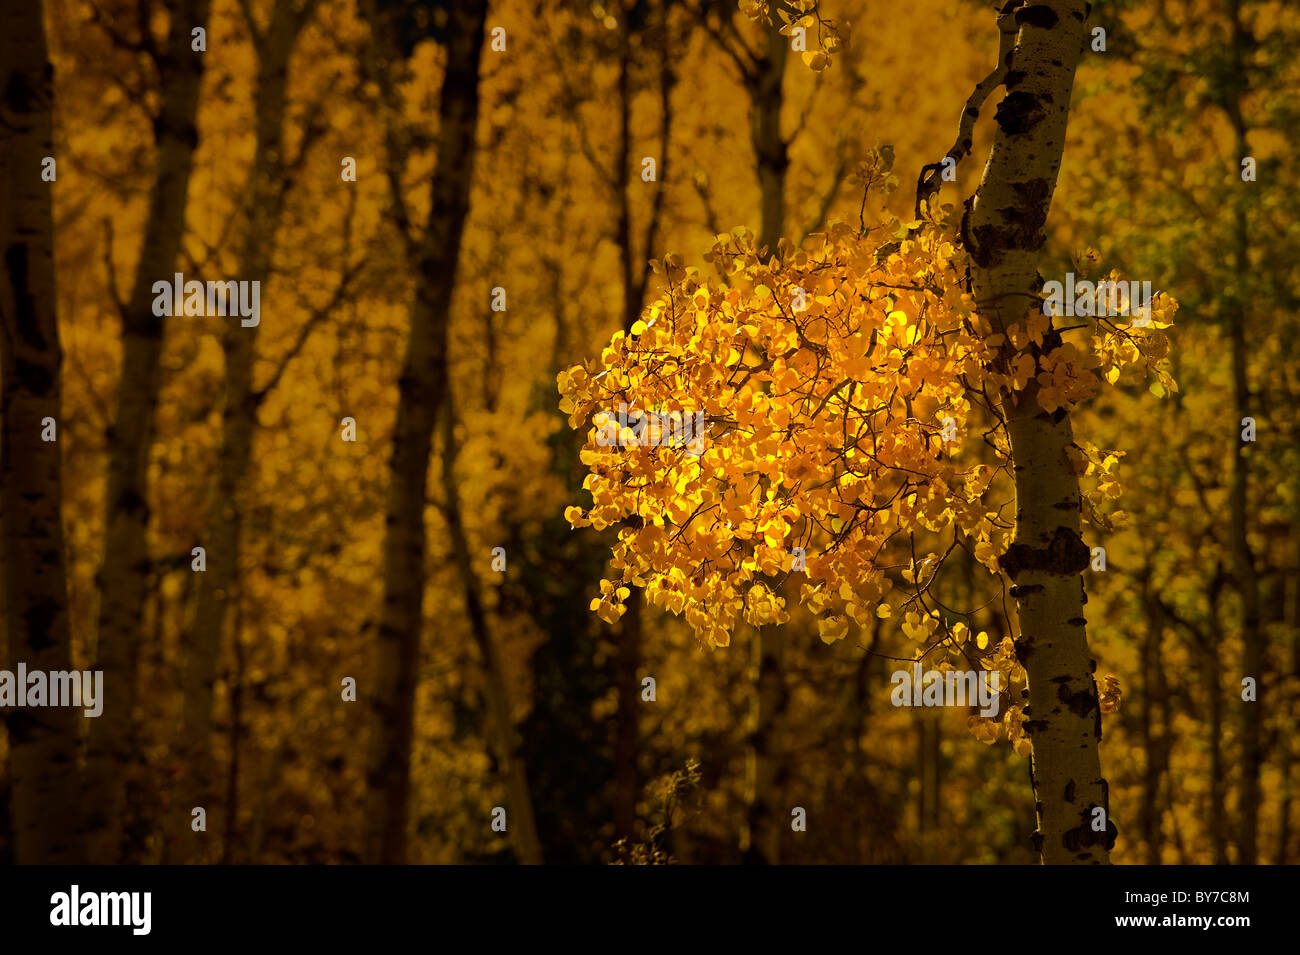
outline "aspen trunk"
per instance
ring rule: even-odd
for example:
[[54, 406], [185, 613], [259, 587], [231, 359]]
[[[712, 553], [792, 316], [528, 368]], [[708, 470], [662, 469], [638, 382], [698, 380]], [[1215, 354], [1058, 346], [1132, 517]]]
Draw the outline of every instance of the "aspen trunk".
[[450, 6], [447, 63], [441, 91], [437, 155], [430, 210], [415, 265], [417, 288], [410, 315], [411, 329], [399, 387], [399, 403], [393, 439], [384, 546], [383, 601], [371, 692], [371, 733], [367, 775], [365, 862], [394, 864], [405, 862], [415, 701], [426, 576], [425, 504], [432, 434], [442, 408], [447, 385], [447, 343], [451, 302], [469, 200], [479, 103], [478, 74], [487, 8], [486, 0], [460, 0]]
[[[207, 570], [198, 576], [194, 616], [182, 635], [182, 724], [176, 757], [183, 773], [172, 821], [175, 834], [170, 860], [176, 863], [216, 858], [209, 834], [190, 832], [190, 809], [199, 805], [207, 808], [209, 833], [223, 831], [215, 824], [217, 780], [212, 754], [213, 697], [228, 611], [238, 587], [238, 565], [242, 519], [240, 496], [249, 468], [258, 405], [251, 381], [258, 326], [244, 327], [240, 321], [229, 321], [224, 329], [225, 389], [219, 468], [208, 509], [203, 542], [207, 556]], [[277, 0], [268, 26], [257, 42], [258, 67], [255, 97], [256, 148], [248, 186], [247, 223], [237, 278], [266, 284], [270, 277], [275, 229], [283, 201], [283, 123], [290, 61], [303, 24], [289, 0]]]
[[103, 865], [118, 861], [121, 846], [125, 770], [131, 757], [131, 730], [135, 703], [138, 652], [148, 574], [148, 467], [161, 380], [160, 359], [166, 318], [153, 315], [153, 282], [172, 278], [184, 231], [187, 196], [197, 139], [196, 114], [205, 54], [191, 49], [191, 29], [208, 26], [210, 0], [179, 0], [172, 7], [168, 36], [159, 67], [162, 107], [155, 125], [157, 173], [151, 192], [145, 236], [129, 300], [123, 313], [122, 364], [117, 390], [117, 410], [110, 436], [104, 555], [99, 575], [98, 666], [104, 670], [104, 713], [92, 723], [86, 754], [85, 787], [88, 803], [88, 859]]
[[[4, 260], [0, 272], [0, 543], [3, 554], [8, 666], [24, 663], [31, 670], [71, 670], [71, 650], [64, 556], [60, 443], [41, 439], [47, 417], [61, 426], [61, 348], [57, 324], [52, 199], [55, 183], [42, 181], [42, 160], [52, 155], [53, 70], [47, 52], [42, 2], [7, 3], [0, 18], [0, 85], [6, 91], [0, 123], [0, 235]], [[8, 712], [12, 828], [16, 863], [65, 864], [83, 862], [76, 753], [79, 710], [66, 706]]]
[[[1070, 416], [1062, 410], [1049, 414], [1039, 407], [1035, 381], [1006, 399], [1004, 407], [1014, 466], [1017, 512], [1013, 541], [1000, 563], [1014, 584], [1021, 630], [1016, 652], [1028, 674], [1030, 705], [1026, 725], [1034, 746], [1031, 769], [1037, 803], [1038, 829], [1034, 839], [1045, 863], [1106, 863], [1117, 830], [1109, 818], [1107, 786], [1100, 769], [1101, 714], [1085, 630], [1083, 573], [1091, 556], [1080, 535], [1080, 490], [1066, 451], [1074, 445]], [[997, 108], [994, 144], [970, 212], [967, 242], [973, 263], [972, 282], [978, 310], [997, 333], [1041, 306], [1036, 261], [1062, 158], [1074, 73], [1084, 45], [1086, 0], [1051, 0], [1027, 5], [1007, 4], [1001, 17], [1013, 17], [1018, 33], [1007, 63], [1006, 95]], [[1040, 353], [1059, 345], [1060, 335], [1053, 330], [1045, 337]], [[1093, 830], [1095, 808], [1107, 812], [1104, 831]]]

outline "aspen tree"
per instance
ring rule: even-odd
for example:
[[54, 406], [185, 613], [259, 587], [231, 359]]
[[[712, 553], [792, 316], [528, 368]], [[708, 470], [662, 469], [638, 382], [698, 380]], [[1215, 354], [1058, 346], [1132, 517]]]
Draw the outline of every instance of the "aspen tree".
[[436, 164], [429, 215], [418, 243], [407, 236], [417, 283], [410, 314], [410, 331], [399, 387], [397, 418], [393, 438], [384, 545], [382, 608], [372, 687], [366, 692], [372, 708], [367, 778], [365, 861], [398, 864], [405, 860], [415, 699], [423, 624], [427, 546], [425, 511], [429, 462], [434, 429], [441, 416], [448, 380], [447, 350], [450, 309], [465, 222], [468, 214], [479, 106], [479, 69], [487, 10], [486, 0], [458, 0], [449, 11], [446, 67], [441, 89]]
[[[61, 445], [41, 440], [43, 419], [58, 420], [62, 399], [62, 352], [55, 309], [53, 184], [41, 178], [42, 157], [52, 154], [53, 71], [47, 50], [43, 2], [6, 4], [0, 17], [0, 84], [7, 92], [0, 129], [0, 236], [5, 252], [0, 279], [0, 561], [3, 565], [4, 615], [9, 662], [37, 670], [69, 670], [71, 652], [63, 532]], [[17, 710], [7, 715], [15, 861], [22, 865], [83, 863], [76, 769], [77, 709], [52, 708], [39, 711]]]
[[[1089, 550], [1080, 537], [1081, 489], [1067, 453], [1075, 443], [1068, 409], [1047, 412], [1039, 401], [1037, 378], [1009, 396], [1004, 407], [1014, 469], [1017, 508], [1014, 538], [1000, 565], [1014, 583], [1021, 634], [1016, 654], [1029, 675], [1029, 729], [1034, 749], [1032, 768], [1039, 818], [1035, 838], [1045, 863], [1106, 862], [1117, 829], [1108, 818], [1104, 832], [1093, 829], [1093, 808], [1109, 809], [1107, 786], [1100, 769], [1101, 716], [1085, 629], [1083, 572], [1089, 564]], [[973, 262], [972, 283], [977, 309], [997, 334], [1041, 308], [1037, 262], [1063, 152], [1074, 74], [1084, 47], [1086, 0], [1054, 0], [1050, 2], [1006, 4], [998, 20], [1004, 34], [1014, 28], [1014, 45], [998, 65], [1007, 93], [995, 111], [995, 140], [970, 212], [965, 239]], [[1041, 345], [1033, 348], [1036, 359], [1061, 346], [1060, 335], [1050, 328]]]
[[167, 38], [161, 49], [150, 35], [145, 48], [157, 68], [161, 106], [154, 122], [157, 173], [151, 190], [144, 239], [128, 301], [122, 305], [122, 358], [110, 444], [103, 559], [99, 575], [98, 664], [106, 673], [105, 715], [93, 723], [86, 748], [85, 787], [87, 799], [88, 860], [99, 865], [119, 862], [125, 792], [125, 769], [134, 756], [131, 751], [132, 713], [136, 698], [136, 675], [150, 561], [147, 545], [149, 510], [148, 468], [162, 378], [161, 359], [165, 320], [153, 313], [153, 283], [173, 274], [185, 229], [185, 212], [198, 137], [196, 115], [206, 53], [195, 52], [191, 45], [191, 29], [206, 29], [211, 0], [180, 0], [171, 6]]

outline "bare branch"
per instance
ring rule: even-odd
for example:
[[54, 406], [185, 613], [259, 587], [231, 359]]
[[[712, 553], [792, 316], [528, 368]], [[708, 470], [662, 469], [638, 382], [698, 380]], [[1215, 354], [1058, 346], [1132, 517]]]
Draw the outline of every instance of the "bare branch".
[[[117, 48], [136, 54], [148, 55], [156, 63], [156, 50], [152, 41], [152, 36], [148, 29], [148, 21], [146, 16], [141, 20], [139, 26], [141, 33], [139, 38], [131, 38], [119, 31], [112, 21], [111, 17], [104, 15], [96, 3], [90, 2], [90, 21], [100, 28]], [[143, 0], [139, 6], [145, 7]]]
[[639, 297], [644, 299], [644, 291], [651, 271], [649, 261], [653, 254], [654, 245], [657, 241], [666, 191], [665, 185], [672, 126], [671, 95], [677, 81], [677, 76], [672, 67], [668, 51], [668, 30], [665, 22], [661, 55], [660, 84], [661, 117], [660, 128], [660, 165], [657, 178], [657, 188], [652, 201], [652, 210], [646, 228], [642, 259], [642, 270], [639, 282]]
[[[705, 30], [718, 45], [736, 64], [743, 83], [749, 84], [759, 68], [757, 58], [740, 37], [730, 18], [723, 18], [721, 27], [709, 21], [706, 16], [702, 21]], [[723, 33], [724, 29], [730, 33], [730, 38]]]
[[105, 215], [103, 222], [105, 233], [105, 241], [104, 262], [107, 284], [110, 300], [117, 314], [124, 319], [126, 306], [117, 284], [112, 254], [114, 241], [112, 218]]
[[579, 109], [579, 98], [573, 87], [564, 65], [564, 58], [560, 56], [557, 42], [551, 33], [547, 25], [547, 48], [550, 52], [557, 76], [560, 78], [564, 93], [565, 103], [569, 110], [573, 124], [578, 134], [582, 152], [600, 179], [612, 190], [620, 188], [620, 177], [611, 175], [607, 172], [605, 163], [598, 156], [589, 136], [586, 126], [582, 121]]
[[[345, 266], [339, 282], [329, 300], [321, 306], [312, 310], [290, 349], [281, 358], [266, 384], [252, 394], [253, 407], [258, 407], [278, 384], [290, 364], [300, 353], [306, 342], [319, 325], [341, 305], [351, 291], [357, 278], [364, 270], [368, 262], [368, 255], [363, 255], [359, 260]], [[342, 247], [345, 251], [351, 248], [353, 228], [358, 192], [352, 189], [349, 193], [349, 204], [344, 219], [341, 240]]]
[[837, 197], [847, 173], [847, 162], [844, 146], [844, 139], [842, 135], [837, 138], [836, 161], [832, 174], [832, 181], [830, 186], [824, 194], [816, 214], [805, 229], [799, 243], [800, 245], [810, 235], [818, 231], [824, 226], [831, 207]]
[[1015, 21], [1015, 11], [1023, 4], [1014, 0], [1003, 8], [996, 20], [1000, 35], [996, 66], [976, 87], [968, 99], [960, 118], [957, 139], [944, 158], [938, 162], [925, 165], [918, 176], [914, 218], [922, 219], [922, 205], [933, 197], [941, 188], [944, 160], [951, 158], [957, 166], [969, 154], [973, 146], [973, 132], [980, 110], [993, 91], [1005, 81], [1009, 55], [1014, 47], [1018, 28]]
[[263, 59], [266, 42], [266, 33], [258, 25], [251, 4], [251, 0], [238, 0], [239, 7], [259, 59]]

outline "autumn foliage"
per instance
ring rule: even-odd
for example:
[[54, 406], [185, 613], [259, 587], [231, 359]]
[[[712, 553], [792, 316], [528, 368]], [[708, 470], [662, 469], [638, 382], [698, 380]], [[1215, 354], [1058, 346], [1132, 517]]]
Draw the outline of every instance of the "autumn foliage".
[[[1041, 795], [1032, 783], [1056, 703], [1099, 767], [1063, 825], [1072, 847], [1122, 863], [1295, 862], [1299, 857], [1300, 525], [1300, 257], [1296, 254], [1299, 9], [1278, 0], [1179, 0], [1162, 5], [1074, 0], [1023, 3], [712, 0], [31, 0], [0, 14], [0, 70], [31, 121], [0, 124], [0, 229], [13, 253], [0, 267], [1, 666], [104, 671], [103, 718], [0, 711], [0, 861], [168, 863], [1033, 863]], [[152, 313], [151, 284], [178, 274], [199, 282], [260, 281], [261, 322]], [[1060, 156], [1019, 148], [1044, 71], [999, 71], [1015, 43], [1068, 46], [1073, 86], [1045, 109]], [[998, 709], [894, 706], [890, 675], [924, 669], [998, 674]], [[1151, 282], [1150, 318], [1047, 307], [1049, 283]], [[1050, 640], [1024, 611], [1045, 584], [1084, 602], [1050, 622], [1076, 638], [1072, 669], [1034, 681]], [[1021, 257], [1012, 296], [983, 295], [992, 266], [974, 226]], [[979, 217], [1049, 194], [1040, 229], [990, 229]], [[1035, 185], [977, 205], [997, 142], [1006, 182]], [[1050, 499], [1017, 491], [1029, 466], [1054, 468]], [[1048, 517], [1017, 543], [1027, 499]], [[18, 323], [19, 288], [42, 304], [34, 322]]]
[[[603, 582], [591, 608], [611, 624], [619, 619], [632, 586], [644, 588], [652, 605], [682, 616], [706, 645], [726, 647], [739, 620], [756, 627], [788, 623], [792, 598], [817, 617], [817, 631], [826, 644], [859, 634], [869, 618], [900, 618], [902, 631], [924, 657], [936, 649], [1023, 682], [1010, 636], [971, 635], [965, 622], [947, 625], [925, 597], [946, 554], [916, 552], [917, 537], [963, 547], [995, 575], [1011, 529], [995, 478], [1008, 467], [1007, 441], [999, 423], [1002, 397], [1036, 377], [1042, 410], [1073, 409], [1131, 364], [1173, 387], [1166, 368], [1166, 329], [1177, 303], [1160, 294], [1149, 323], [1097, 324], [1076, 344], [1051, 335], [1050, 319], [1038, 309], [1004, 335], [992, 333], [963, 287], [964, 264], [959, 239], [948, 221], [901, 222], [892, 217], [870, 228], [837, 224], [796, 249], [788, 244], [765, 256], [745, 230], [721, 236], [704, 256], [713, 273], [685, 267], [677, 255], [664, 258], [665, 294], [648, 306], [629, 334], [617, 331], [599, 360], [559, 373], [560, 406], [574, 427], [593, 424], [581, 454], [592, 505], [567, 509], [571, 526], [620, 527], [612, 565], [621, 575]], [[623, 405], [627, 412], [686, 418], [701, 409], [708, 429], [689, 440], [650, 442], [643, 432], [614, 424], [609, 409]], [[1117, 456], [1080, 447], [1078, 469], [1099, 479], [1090, 499], [1095, 517], [1109, 527], [1119, 487], [1109, 476]], [[888, 176], [889, 153], [878, 152], [859, 176], [865, 190]], [[1005, 717], [1013, 739], [1018, 715]]]

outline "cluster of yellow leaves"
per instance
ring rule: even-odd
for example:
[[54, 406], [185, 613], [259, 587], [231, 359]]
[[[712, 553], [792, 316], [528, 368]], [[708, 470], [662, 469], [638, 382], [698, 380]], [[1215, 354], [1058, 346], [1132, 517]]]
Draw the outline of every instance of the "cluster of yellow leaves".
[[[1134, 303], [1150, 306], [1150, 315], [1143, 318], [1134, 317], [1121, 326], [1103, 318], [1099, 324], [1099, 334], [1092, 335], [1091, 349], [1081, 348], [1070, 342], [1057, 339], [1052, 347], [1044, 348], [1045, 339], [1052, 327], [1051, 318], [1040, 309], [1033, 310], [1021, 321], [1008, 326], [1003, 334], [990, 335], [986, 343], [992, 348], [1009, 344], [1014, 351], [1005, 376], [994, 376], [995, 383], [1017, 389], [1024, 388], [1032, 379], [1038, 386], [1037, 401], [1045, 411], [1071, 410], [1095, 394], [1099, 381], [1095, 371], [1109, 383], [1114, 384], [1126, 366], [1142, 364], [1155, 379], [1149, 390], [1159, 397], [1178, 390], [1176, 383], [1167, 370], [1168, 338], [1160, 329], [1169, 328], [1179, 303], [1165, 293], [1156, 293], [1150, 303]], [[1108, 278], [1112, 282], [1127, 282], [1126, 277], [1113, 271]]]
[[[662, 265], [669, 287], [628, 334], [616, 333], [597, 366], [577, 366], [558, 375], [561, 405], [575, 428], [625, 403], [630, 412], [704, 414], [705, 432], [692, 449], [669, 443], [597, 442], [598, 427], [591, 429], [581, 459], [591, 470], [584, 483], [594, 504], [565, 512], [573, 526], [622, 526], [613, 556], [624, 583], [644, 587], [651, 603], [685, 616], [702, 640], [724, 646], [738, 618], [755, 625], [784, 623], [788, 616], [779, 585], [804, 554], [802, 599], [821, 620], [823, 640], [845, 637], [850, 619], [861, 623], [893, 587], [874, 559], [895, 535], [957, 526], [987, 547], [990, 563], [1002, 546], [1006, 529], [981, 501], [992, 475], [987, 464], [960, 465], [955, 459], [970, 406], [965, 393], [985, 380], [991, 353], [963, 305], [951, 267], [957, 251], [950, 236], [931, 228], [878, 262], [876, 245], [837, 225], [818, 251], [781, 249], [782, 260], [761, 261], [748, 231], [719, 237], [710, 254], [726, 281], [686, 269], [671, 255]], [[623, 588], [606, 581], [598, 602], [603, 617], [616, 619]], [[944, 418], [956, 424], [957, 441], [943, 441]]]
[[764, 26], [774, 22], [771, 17], [774, 11], [782, 24], [779, 33], [790, 37], [798, 27], [804, 29], [806, 49], [800, 51], [804, 64], [815, 71], [825, 70], [830, 65], [830, 57], [841, 49], [847, 37], [848, 25], [844, 20], [833, 21], [823, 18], [819, 0], [784, 0], [779, 4], [764, 0], [740, 0], [739, 9], [742, 14]]
[[[1104, 333], [1093, 336], [1093, 348], [1099, 373], [1109, 384], [1114, 384], [1125, 367], [1140, 364], [1156, 379], [1148, 386], [1151, 393], [1159, 397], [1178, 392], [1177, 384], [1167, 370], [1170, 345], [1169, 338], [1160, 330], [1170, 327], [1178, 305], [1177, 301], [1165, 293], [1156, 293], [1150, 303], [1137, 303], [1150, 306], [1150, 315], [1144, 319], [1130, 318], [1122, 325], [1104, 321]], [[1113, 282], [1127, 281], [1126, 276], [1113, 270], [1107, 278]]]
[[1000, 722], [995, 718], [988, 719], [975, 715], [968, 717], [968, 726], [974, 737], [991, 746], [1003, 732], [1016, 753], [1022, 757], [1029, 757], [1032, 753], [1032, 741], [1024, 729], [1026, 718], [1022, 705], [1012, 705], [1003, 710]]
[[1101, 449], [1086, 441], [1066, 449], [1072, 469], [1081, 478], [1083, 515], [1088, 522], [1102, 530], [1109, 532], [1126, 521], [1128, 514], [1116, 507], [1124, 491], [1118, 475], [1119, 460], [1127, 454], [1122, 450]]
[[[996, 718], [986, 718], [976, 715], [969, 716], [967, 721], [968, 727], [974, 736], [989, 745], [994, 744], [1003, 732], [1017, 754], [1025, 758], [1032, 754], [1032, 742], [1024, 728], [1026, 718], [1022, 704], [1008, 706], [1003, 712], [1000, 723]], [[1102, 680], [1095, 680], [1101, 713], [1115, 713], [1120, 709], [1121, 689], [1119, 681], [1113, 674], [1109, 674]], [[1010, 672], [1011, 680], [1024, 679], [1024, 671]], [[1003, 670], [1004, 686], [1009, 689], [1009, 684], [1004, 682], [1009, 672]], [[995, 663], [991, 669], [1000, 669]]]
[[[988, 718], [977, 715], [968, 716], [968, 726], [977, 739], [991, 745], [1003, 733], [1019, 756], [1028, 757], [1032, 751], [1032, 745], [1023, 728], [1025, 718], [1022, 705], [1015, 704], [1001, 707], [1001, 720], [997, 716]], [[1013, 639], [1005, 635], [988, 653], [977, 659], [982, 668], [1000, 673], [1000, 689], [1003, 700], [1021, 698], [1019, 691], [1027, 682], [1027, 675], [1016, 654]], [[977, 645], [982, 649], [985, 641], [977, 641]]]
[[[924, 615], [908, 611], [900, 628], [906, 636], [920, 643], [915, 659], [919, 661], [937, 651], [946, 655], [932, 668], [941, 674], [956, 669], [995, 672], [999, 674], [998, 692], [1002, 701], [1018, 697], [1013, 688], [1023, 687], [1027, 678], [1026, 672], [1016, 656], [1013, 641], [1009, 635], [994, 643], [986, 632], [980, 631], [973, 636], [966, 622], [958, 620], [946, 626], [937, 610]], [[1033, 749], [1022, 727], [1025, 717], [1020, 705], [1007, 706], [1004, 702], [999, 706], [1002, 719], [971, 714], [967, 720], [968, 728], [977, 739], [990, 745], [997, 741], [1004, 731], [1008, 740], [1019, 755], [1028, 756]], [[941, 627], [944, 632], [941, 638], [937, 633]]]
[[897, 176], [892, 173], [895, 158], [893, 146], [886, 144], [870, 149], [863, 160], [859, 161], [849, 178], [850, 182], [856, 187], [882, 195], [886, 195], [894, 191], [899, 183]]
[[[997, 467], [961, 460], [973, 400], [991, 400], [995, 416], [1005, 394], [1035, 380], [1045, 409], [1072, 407], [1096, 388], [1098, 359], [1053, 334], [1048, 316], [1035, 314], [996, 335], [961, 289], [962, 254], [950, 226], [931, 221], [912, 236], [896, 219], [882, 228], [902, 240], [883, 245], [844, 225], [832, 226], [816, 248], [795, 249], [786, 242], [766, 261], [745, 229], [718, 236], [707, 256], [717, 275], [685, 267], [676, 255], [654, 264], [667, 288], [626, 334], [618, 331], [599, 359], [559, 373], [560, 406], [574, 428], [590, 427], [581, 458], [592, 505], [565, 510], [571, 526], [620, 527], [611, 562], [620, 579], [604, 581], [592, 606], [606, 621], [618, 620], [631, 586], [643, 587], [651, 604], [685, 617], [701, 641], [723, 647], [740, 619], [756, 626], [785, 623], [792, 582], [827, 644], [846, 638], [853, 624], [892, 615], [887, 598], [895, 586], [879, 558], [891, 541], [958, 529], [973, 543], [976, 558], [994, 573], [1012, 530], [985, 496]], [[1094, 520], [1108, 527], [1102, 504], [1119, 497], [1114, 468], [1120, 454], [1081, 446], [1075, 468], [1098, 479], [1087, 501]], [[608, 424], [623, 404], [630, 420], [648, 413], [704, 425], [690, 440], [643, 441]], [[1023, 679], [1009, 637], [986, 651], [987, 635], [973, 641], [989, 666]], [[936, 571], [938, 557], [914, 557], [899, 576], [919, 590]], [[905, 634], [919, 640], [934, 633], [934, 618], [908, 614], [901, 623]], [[1115, 340], [1111, 361], [1156, 360]], [[961, 652], [971, 652], [966, 632], [945, 629], [944, 640]], [[995, 429], [988, 443], [1006, 460], [1005, 438]], [[1171, 304], [1155, 304], [1156, 327], [1166, 324]]]
[[596, 612], [601, 619], [611, 624], [616, 623], [626, 611], [626, 600], [630, 594], [630, 588], [623, 586], [617, 586], [614, 582], [607, 580], [601, 580], [600, 585], [602, 597], [593, 598], [590, 604], [590, 609]]
[[1022, 705], [1007, 705], [1005, 701], [1019, 698], [1027, 679], [1027, 674], [1017, 658], [1012, 637], [1006, 636], [994, 643], [984, 630], [972, 635], [968, 625], [959, 620], [946, 625], [938, 611], [921, 614], [908, 611], [900, 628], [905, 635], [921, 644], [913, 658], [919, 662], [935, 653], [943, 655], [931, 668], [940, 675], [954, 670], [998, 673], [999, 717], [971, 714], [967, 719], [968, 728], [977, 739], [991, 746], [1004, 734], [1019, 756], [1029, 756], [1033, 747], [1023, 728], [1025, 717]]

